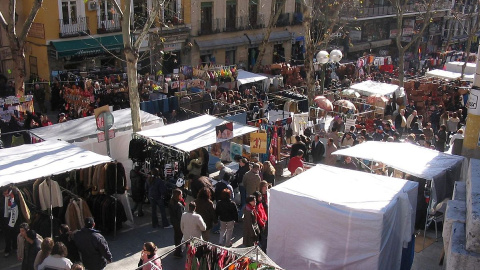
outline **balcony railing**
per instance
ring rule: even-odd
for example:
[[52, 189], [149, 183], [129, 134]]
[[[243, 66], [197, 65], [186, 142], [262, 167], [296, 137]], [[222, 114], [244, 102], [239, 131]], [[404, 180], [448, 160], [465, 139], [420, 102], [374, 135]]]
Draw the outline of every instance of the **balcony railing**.
[[103, 15], [104, 16], [98, 16], [97, 19], [97, 32], [101, 34], [101, 33], [105, 33], [118, 32], [122, 30], [121, 25], [120, 16], [116, 14], [112, 14], [114, 15], [107, 16]]
[[198, 25], [200, 25], [200, 29], [198, 31], [198, 35], [204, 35], [222, 32], [223, 28], [222, 27], [222, 19], [216, 18], [218, 19], [207, 20], [203, 21], [199, 20]]
[[249, 29], [255, 29], [264, 28], [266, 25], [264, 17], [264, 14], [259, 14], [255, 17], [249, 17], [249, 22], [248, 20], [249, 25], [246, 27]]
[[59, 19], [60, 32], [59, 35], [61, 38], [66, 37], [70, 37], [81, 36], [89, 34], [88, 23], [88, 17], [73, 17], [75, 18], [70, 18], [67, 20]]
[[[363, 18], [376, 17], [383, 16], [396, 15], [397, 11], [393, 6], [378, 6], [380, 7], [362, 8], [352, 7], [348, 7], [341, 13], [345, 14], [349, 14], [345, 17], [356, 18]], [[415, 4], [411, 4], [405, 6], [404, 14], [413, 13], [423, 13], [427, 11], [424, 5]], [[451, 8], [451, 4], [446, 1], [445, 2], [435, 3], [432, 10], [443, 10]]]

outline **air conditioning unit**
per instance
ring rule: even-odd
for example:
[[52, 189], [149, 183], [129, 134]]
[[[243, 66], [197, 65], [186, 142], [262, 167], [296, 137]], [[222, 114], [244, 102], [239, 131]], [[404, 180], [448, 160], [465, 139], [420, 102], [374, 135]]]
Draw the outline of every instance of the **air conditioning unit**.
[[88, 10], [91, 11], [97, 10], [98, 5], [96, 1], [89, 1], [88, 4]]

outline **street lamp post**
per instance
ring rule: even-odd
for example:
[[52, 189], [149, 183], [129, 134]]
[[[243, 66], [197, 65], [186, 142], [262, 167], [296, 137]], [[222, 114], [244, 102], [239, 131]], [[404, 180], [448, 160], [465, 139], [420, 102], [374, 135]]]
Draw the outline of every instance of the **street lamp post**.
[[321, 93], [323, 96], [324, 91], [326, 70], [326, 64], [329, 62], [337, 63], [340, 62], [343, 56], [342, 52], [339, 50], [335, 49], [330, 52], [330, 55], [328, 52], [323, 50], [318, 52], [316, 56], [316, 60], [321, 66], [321, 85], [320, 83], [321, 89]]

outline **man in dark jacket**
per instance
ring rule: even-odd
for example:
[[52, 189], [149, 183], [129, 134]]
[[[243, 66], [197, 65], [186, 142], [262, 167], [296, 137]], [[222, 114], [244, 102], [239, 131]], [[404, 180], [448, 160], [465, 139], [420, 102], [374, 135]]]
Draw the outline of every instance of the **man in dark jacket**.
[[[298, 151], [301, 150], [304, 152], [302, 153], [307, 153], [307, 148], [305, 144], [301, 140], [301, 138], [298, 134], [296, 137], [295, 135], [296, 142], [292, 145], [290, 154], [290, 158], [297, 156]], [[249, 195], [251, 195], [250, 193]]]
[[41, 243], [42, 241], [37, 237], [37, 233], [33, 230], [28, 230], [26, 233], [25, 242], [24, 253], [24, 257], [22, 263], [22, 270], [29, 270], [34, 269], [34, 264], [38, 251], [40, 251], [41, 247]]
[[323, 159], [325, 151], [325, 147], [323, 143], [320, 141], [320, 137], [319, 135], [315, 135], [314, 141], [312, 142], [311, 151], [313, 162], [314, 163], [316, 164], [321, 163], [321, 162]]
[[74, 233], [73, 238], [76, 245], [81, 255], [83, 263], [86, 269], [91, 270], [101, 270], [105, 268], [108, 263], [112, 262], [112, 255], [109, 249], [108, 244], [104, 237], [98, 231], [94, 229], [95, 223], [93, 218], [90, 217], [85, 219], [85, 227], [78, 231]]
[[162, 224], [163, 228], [174, 228], [170, 224], [167, 218], [165, 207], [165, 197], [167, 190], [164, 181], [160, 177], [160, 172], [158, 168], [153, 168], [153, 175], [147, 180], [146, 184], [146, 188], [148, 191], [148, 197], [150, 201], [151, 205], [152, 219], [152, 227], [154, 228], [158, 227], [157, 206], [160, 210], [162, 220]]

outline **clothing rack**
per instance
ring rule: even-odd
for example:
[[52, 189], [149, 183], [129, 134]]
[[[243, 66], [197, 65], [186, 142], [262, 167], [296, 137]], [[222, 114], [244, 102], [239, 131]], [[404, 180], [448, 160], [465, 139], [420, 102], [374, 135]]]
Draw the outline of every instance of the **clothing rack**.
[[144, 136], [137, 133], [133, 133], [132, 135], [132, 139], [142, 139], [147, 140], [147, 143], [150, 144], [155, 145], [160, 147], [165, 148], [172, 151], [178, 152], [182, 154], [188, 154], [188, 153], [182, 150], [176, 148], [172, 146], [167, 145], [159, 142], [157, 142], [150, 138]]

